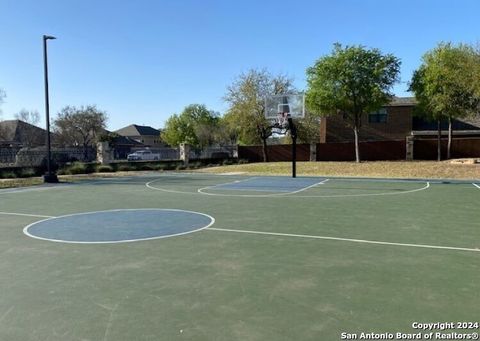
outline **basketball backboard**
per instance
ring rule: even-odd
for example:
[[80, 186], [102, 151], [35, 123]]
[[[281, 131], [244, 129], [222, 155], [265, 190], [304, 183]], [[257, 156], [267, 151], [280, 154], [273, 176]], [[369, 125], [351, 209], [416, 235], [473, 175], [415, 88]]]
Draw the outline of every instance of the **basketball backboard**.
[[270, 96], [265, 99], [265, 117], [269, 120], [276, 120], [280, 114], [282, 116], [287, 116], [293, 118], [301, 118], [305, 116], [305, 97], [303, 93], [298, 93], [296, 94], [283, 94]]

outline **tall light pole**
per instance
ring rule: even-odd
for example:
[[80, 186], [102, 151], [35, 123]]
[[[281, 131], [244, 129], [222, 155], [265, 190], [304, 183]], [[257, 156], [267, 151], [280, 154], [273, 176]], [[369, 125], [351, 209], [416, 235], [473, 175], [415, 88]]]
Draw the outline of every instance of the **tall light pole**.
[[46, 126], [47, 136], [46, 140], [47, 144], [47, 174], [44, 175], [44, 182], [49, 183], [55, 183], [59, 181], [56, 175], [52, 173], [51, 166], [51, 152], [50, 129], [49, 101], [48, 80], [48, 71], [47, 48], [47, 40], [56, 39], [54, 36], [43, 35], [43, 43], [44, 65], [44, 71], [45, 93], [45, 100], [46, 122]]

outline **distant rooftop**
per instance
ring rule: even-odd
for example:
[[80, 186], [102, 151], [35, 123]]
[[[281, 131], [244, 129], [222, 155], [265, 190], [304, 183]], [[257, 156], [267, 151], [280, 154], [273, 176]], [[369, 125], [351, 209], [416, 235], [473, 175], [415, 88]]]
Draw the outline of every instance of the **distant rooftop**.
[[126, 127], [120, 129], [116, 131], [115, 132], [123, 136], [158, 136], [160, 135], [160, 131], [149, 126], [144, 126], [133, 124]]
[[414, 106], [418, 103], [415, 97], [398, 97], [394, 96], [392, 100], [387, 106]]
[[44, 143], [44, 134], [47, 132], [41, 128], [20, 120], [16, 119], [14, 120], [6, 120], [0, 122], [0, 128], [2, 132], [0, 140], [5, 141], [16, 142], [21, 143], [25, 139], [25, 135], [31, 135], [36, 134], [36, 139]]

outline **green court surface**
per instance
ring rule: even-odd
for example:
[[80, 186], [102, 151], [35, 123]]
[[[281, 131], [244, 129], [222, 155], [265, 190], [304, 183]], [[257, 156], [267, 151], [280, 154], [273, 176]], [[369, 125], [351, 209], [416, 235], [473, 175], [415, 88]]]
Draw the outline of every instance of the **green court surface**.
[[413, 322], [439, 322], [480, 321], [480, 182], [413, 181], [373, 179], [259, 177], [177, 173], [152, 173], [141, 176], [92, 180], [49, 186], [0, 191], [0, 340], [341, 340], [341, 333], [419, 333], [411, 327]]

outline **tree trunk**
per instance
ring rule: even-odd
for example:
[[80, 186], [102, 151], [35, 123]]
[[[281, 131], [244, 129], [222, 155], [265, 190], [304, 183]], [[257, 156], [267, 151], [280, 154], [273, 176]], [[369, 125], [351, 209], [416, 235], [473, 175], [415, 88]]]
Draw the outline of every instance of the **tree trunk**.
[[84, 160], [83, 160], [84, 162], [88, 161], [88, 146], [87, 144], [83, 144], [83, 150]]
[[447, 159], [450, 159], [451, 157], [451, 153], [452, 135], [452, 120], [450, 116], [448, 119], [448, 137], [447, 154]]
[[359, 145], [358, 128], [357, 124], [355, 123], [354, 129], [355, 141], [355, 152], [356, 162], [359, 163], [360, 163], [360, 158]]
[[441, 161], [441, 119], [438, 119], [437, 124], [437, 161]]
[[269, 162], [268, 156], [267, 145], [267, 139], [263, 137], [262, 136], [263, 147], [262, 145], [263, 161], [265, 162]]

